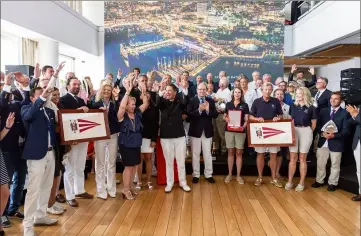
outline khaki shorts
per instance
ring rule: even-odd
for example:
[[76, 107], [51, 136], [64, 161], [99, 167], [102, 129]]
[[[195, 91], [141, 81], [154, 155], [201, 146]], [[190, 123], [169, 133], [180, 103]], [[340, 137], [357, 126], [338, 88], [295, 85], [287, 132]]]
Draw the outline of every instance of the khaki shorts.
[[232, 148], [240, 149], [244, 150], [244, 145], [246, 137], [246, 133], [232, 132], [225, 131], [225, 140], [227, 149], [234, 149]]
[[255, 147], [255, 152], [260, 153], [265, 153], [267, 151], [270, 153], [278, 153], [279, 150], [280, 152], [280, 147]]
[[311, 145], [313, 141], [313, 132], [311, 128], [312, 127], [295, 127], [295, 137], [296, 143], [295, 141], [295, 146], [290, 146], [289, 148], [290, 152], [297, 153], [308, 153]]

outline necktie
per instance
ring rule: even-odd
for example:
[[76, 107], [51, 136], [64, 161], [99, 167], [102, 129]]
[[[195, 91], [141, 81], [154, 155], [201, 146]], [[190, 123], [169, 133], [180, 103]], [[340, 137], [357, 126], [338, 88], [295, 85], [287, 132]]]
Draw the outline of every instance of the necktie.
[[48, 131], [50, 134], [50, 143], [53, 148], [55, 145], [55, 134], [54, 129], [53, 129], [49, 118], [44, 108], [44, 115], [45, 115], [48, 127]]
[[204, 98], [202, 96], [200, 99], [200, 103], [203, 104], [204, 102]]
[[320, 92], [319, 90], [316, 94], [315, 99], [317, 101], [319, 97], [320, 93]]
[[336, 110], [333, 109], [331, 115], [330, 114], [330, 119], [333, 120], [334, 119], [334, 115], [336, 111]]

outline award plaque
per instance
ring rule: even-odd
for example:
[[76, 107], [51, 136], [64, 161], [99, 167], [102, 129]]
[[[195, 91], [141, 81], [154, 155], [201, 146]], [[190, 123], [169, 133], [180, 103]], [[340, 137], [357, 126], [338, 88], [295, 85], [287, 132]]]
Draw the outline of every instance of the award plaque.
[[228, 110], [228, 115], [229, 121], [227, 124], [227, 130], [230, 131], [242, 132], [244, 130], [241, 124], [242, 124], [242, 111], [240, 110], [230, 110], [229, 112]]
[[71, 144], [75, 142], [86, 142], [99, 140], [106, 139], [110, 139], [110, 132], [108, 123], [108, 119], [106, 111], [95, 109], [90, 109], [86, 114], [81, 110], [58, 110], [58, 116], [60, 129], [61, 139], [61, 144]]

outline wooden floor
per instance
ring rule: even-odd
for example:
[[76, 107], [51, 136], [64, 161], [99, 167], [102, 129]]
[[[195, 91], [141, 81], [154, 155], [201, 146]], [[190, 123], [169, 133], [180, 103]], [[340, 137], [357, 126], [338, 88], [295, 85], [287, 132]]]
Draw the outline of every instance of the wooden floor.
[[[115, 199], [102, 200], [95, 198], [91, 200], [79, 200], [80, 208], [67, 207], [67, 211], [63, 216], [55, 217], [60, 221], [57, 225], [49, 227], [35, 227], [36, 235], [67, 235], [109, 235], [154, 235], [158, 236], [169, 235], [183, 235], [206, 236], [217, 235], [221, 236], [234, 235], [360, 235], [360, 204], [350, 200], [351, 194], [340, 190], [330, 193], [325, 188], [315, 189], [308, 187], [301, 193], [277, 188], [269, 184], [269, 176], [265, 179], [267, 183], [260, 187], [256, 187], [252, 184], [256, 177], [245, 177], [246, 184], [240, 185], [234, 181], [228, 184], [223, 183], [223, 176], [215, 176], [216, 184], [210, 184], [202, 177], [200, 183], [193, 186], [191, 193], [186, 193], [176, 186], [170, 194], [164, 193], [164, 186], [159, 186], [154, 191], [143, 190], [136, 200], [132, 201], [123, 200], [119, 194]], [[21, 235], [22, 230], [21, 221], [12, 220], [12, 227], [5, 230], [7, 235]], [[95, 186], [94, 175], [90, 175], [90, 179], [86, 181], [86, 188], [90, 193], [95, 194]], [[306, 186], [310, 186], [312, 180], [308, 179]], [[188, 176], [189, 184], [192, 176]], [[120, 191], [121, 184], [117, 190]]]

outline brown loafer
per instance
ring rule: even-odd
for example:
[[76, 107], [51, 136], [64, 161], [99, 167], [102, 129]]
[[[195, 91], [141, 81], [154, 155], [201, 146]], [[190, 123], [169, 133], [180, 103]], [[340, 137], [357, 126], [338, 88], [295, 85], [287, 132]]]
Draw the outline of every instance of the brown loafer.
[[94, 198], [92, 197], [94, 196], [86, 192], [84, 192], [84, 193], [76, 195], [74, 196], [77, 198], [90, 199]]
[[66, 200], [66, 203], [70, 205], [72, 207], [78, 207], [79, 205], [79, 203], [74, 199], [70, 200]]
[[357, 194], [359, 195], [353, 197], [352, 200], [355, 201], [361, 201], [361, 194]]
[[65, 203], [66, 201], [66, 200], [63, 194], [58, 194], [56, 197], [56, 201], [60, 203]]

